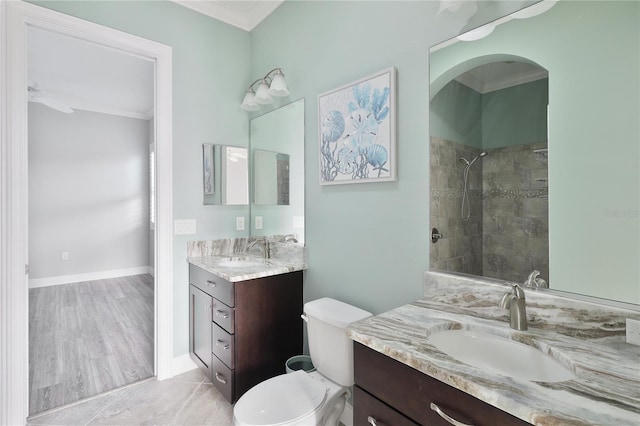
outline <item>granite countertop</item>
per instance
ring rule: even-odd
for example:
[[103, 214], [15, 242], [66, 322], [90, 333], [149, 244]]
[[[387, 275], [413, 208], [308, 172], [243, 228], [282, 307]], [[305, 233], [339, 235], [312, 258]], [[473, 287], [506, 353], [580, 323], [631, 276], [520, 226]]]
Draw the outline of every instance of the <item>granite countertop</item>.
[[[473, 309], [462, 309], [458, 306], [434, 301], [436, 297], [418, 301], [353, 324], [347, 329], [348, 336], [358, 342], [454, 387], [534, 425], [640, 425], [640, 347], [625, 343], [624, 330], [612, 333], [605, 329], [617, 324], [601, 324], [588, 329], [578, 315], [584, 315], [583, 309], [576, 310], [576, 330], [570, 332], [563, 328], [552, 330], [535, 323], [540, 320], [534, 306], [529, 331], [517, 331], [510, 328], [506, 317], [493, 300], [491, 306], [476, 299], [465, 300], [470, 306], [475, 304], [480, 313], [475, 315]], [[458, 361], [434, 347], [428, 339], [430, 333], [448, 329], [469, 329], [477, 331], [488, 331], [539, 348], [552, 356], [573, 371], [575, 379], [554, 383], [526, 381], [487, 372]], [[545, 306], [543, 300], [539, 312], [544, 307], [549, 318], [557, 317], [563, 308]]]
[[[293, 262], [286, 262], [282, 260], [270, 258], [266, 259], [260, 257], [236, 254], [232, 256], [224, 255], [213, 255], [198, 257], [188, 257], [188, 262], [231, 282], [243, 281], [304, 270], [307, 266], [303, 263]], [[245, 259], [255, 262], [255, 265], [232, 267], [220, 265], [230, 259], [240, 258]]]

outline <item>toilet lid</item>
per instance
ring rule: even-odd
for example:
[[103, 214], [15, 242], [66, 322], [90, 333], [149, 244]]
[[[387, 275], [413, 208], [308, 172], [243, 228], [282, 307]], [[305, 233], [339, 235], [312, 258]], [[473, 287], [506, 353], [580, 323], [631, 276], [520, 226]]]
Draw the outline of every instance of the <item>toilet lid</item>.
[[320, 407], [326, 398], [326, 387], [319, 381], [312, 378], [306, 373], [302, 371], [295, 372], [274, 377], [255, 386], [242, 396], [234, 406], [234, 415], [237, 421], [245, 425], [275, 425], [286, 424], [309, 415]]

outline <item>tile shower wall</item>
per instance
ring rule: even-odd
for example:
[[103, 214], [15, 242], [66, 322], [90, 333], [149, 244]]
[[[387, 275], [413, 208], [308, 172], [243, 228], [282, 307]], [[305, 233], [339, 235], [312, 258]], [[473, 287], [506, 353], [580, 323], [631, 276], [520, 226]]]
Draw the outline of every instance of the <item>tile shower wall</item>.
[[481, 160], [476, 161], [471, 168], [468, 177], [468, 190], [471, 213], [468, 221], [461, 220], [464, 164], [458, 158], [470, 160], [479, 154], [482, 150], [433, 136], [430, 139], [431, 164], [430, 169], [430, 224], [442, 234], [443, 238], [430, 246], [430, 268], [439, 270], [460, 272], [482, 276], [483, 260], [483, 253], [482, 237], [483, 233], [482, 172], [483, 165]]
[[530, 271], [538, 269], [544, 279], [548, 280], [548, 209], [547, 152], [537, 153], [533, 150], [546, 149], [547, 142], [498, 148], [487, 150], [488, 155], [475, 162], [470, 169], [468, 183], [471, 214], [468, 222], [461, 219], [464, 165], [458, 158], [472, 159], [480, 153], [481, 149], [460, 144], [438, 137], [430, 137], [431, 164], [430, 223], [443, 235], [442, 239], [430, 246], [430, 267], [435, 270], [459, 272], [519, 282], [523, 282]]
[[548, 148], [546, 142], [491, 149], [483, 160], [483, 215], [482, 224], [483, 276], [503, 279], [522, 283], [533, 269], [538, 269], [545, 280], [549, 278], [548, 243], [548, 159], [546, 151], [540, 152], [534, 151]]

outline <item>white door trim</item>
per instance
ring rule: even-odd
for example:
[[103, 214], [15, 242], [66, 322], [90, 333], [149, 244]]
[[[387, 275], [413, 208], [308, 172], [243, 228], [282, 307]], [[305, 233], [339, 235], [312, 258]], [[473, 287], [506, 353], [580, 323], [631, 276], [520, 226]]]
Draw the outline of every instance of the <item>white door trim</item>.
[[172, 226], [173, 220], [172, 183], [172, 52], [171, 47], [24, 2], [0, 0], [0, 89], [2, 94], [0, 104], [0, 212], [0, 424], [24, 424], [28, 413], [28, 276], [25, 272], [25, 266], [28, 262], [28, 207], [27, 70], [27, 48], [26, 29], [28, 25], [54, 31], [94, 42], [156, 61], [156, 110], [155, 119], [156, 151], [156, 192], [155, 275], [156, 280], [155, 303], [155, 365], [157, 378], [161, 380], [173, 376], [173, 249]]

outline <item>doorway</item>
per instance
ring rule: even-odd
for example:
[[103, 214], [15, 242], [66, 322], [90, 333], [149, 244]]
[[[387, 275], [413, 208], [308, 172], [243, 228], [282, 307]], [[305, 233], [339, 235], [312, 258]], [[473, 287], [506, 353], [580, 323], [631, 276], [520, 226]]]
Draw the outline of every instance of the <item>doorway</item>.
[[153, 259], [155, 236], [151, 190], [155, 176], [151, 159], [155, 144], [153, 132], [154, 94], [154, 61], [91, 42], [29, 25], [27, 29], [28, 121], [29, 348], [29, 414], [33, 415], [151, 377], [154, 372], [154, 294]]
[[23, 424], [28, 414], [29, 373], [28, 352], [29, 333], [28, 284], [29, 232], [28, 210], [29, 200], [28, 138], [27, 49], [27, 28], [39, 28], [94, 43], [153, 61], [155, 74], [154, 89], [155, 104], [153, 131], [155, 138], [155, 199], [152, 207], [155, 212], [154, 261], [155, 282], [154, 289], [154, 373], [159, 380], [172, 377], [173, 344], [172, 285], [173, 280], [171, 147], [172, 143], [171, 108], [171, 47], [23, 2], [3, 2], [0, 14], [3, 29], [1, 42], [0, 81], [3, 91], [3, 101], [0, 107], [3, 130], [0, 134], [2, 141], [2, 193], [1, 200], [2, 213], [1, 230], [3, 235], [0, 280], [2, 297], [0, 309], [3, 313], [0, 335], [3, 358], [0, 386], [2, 395], [0, 399], [0, 424]]

